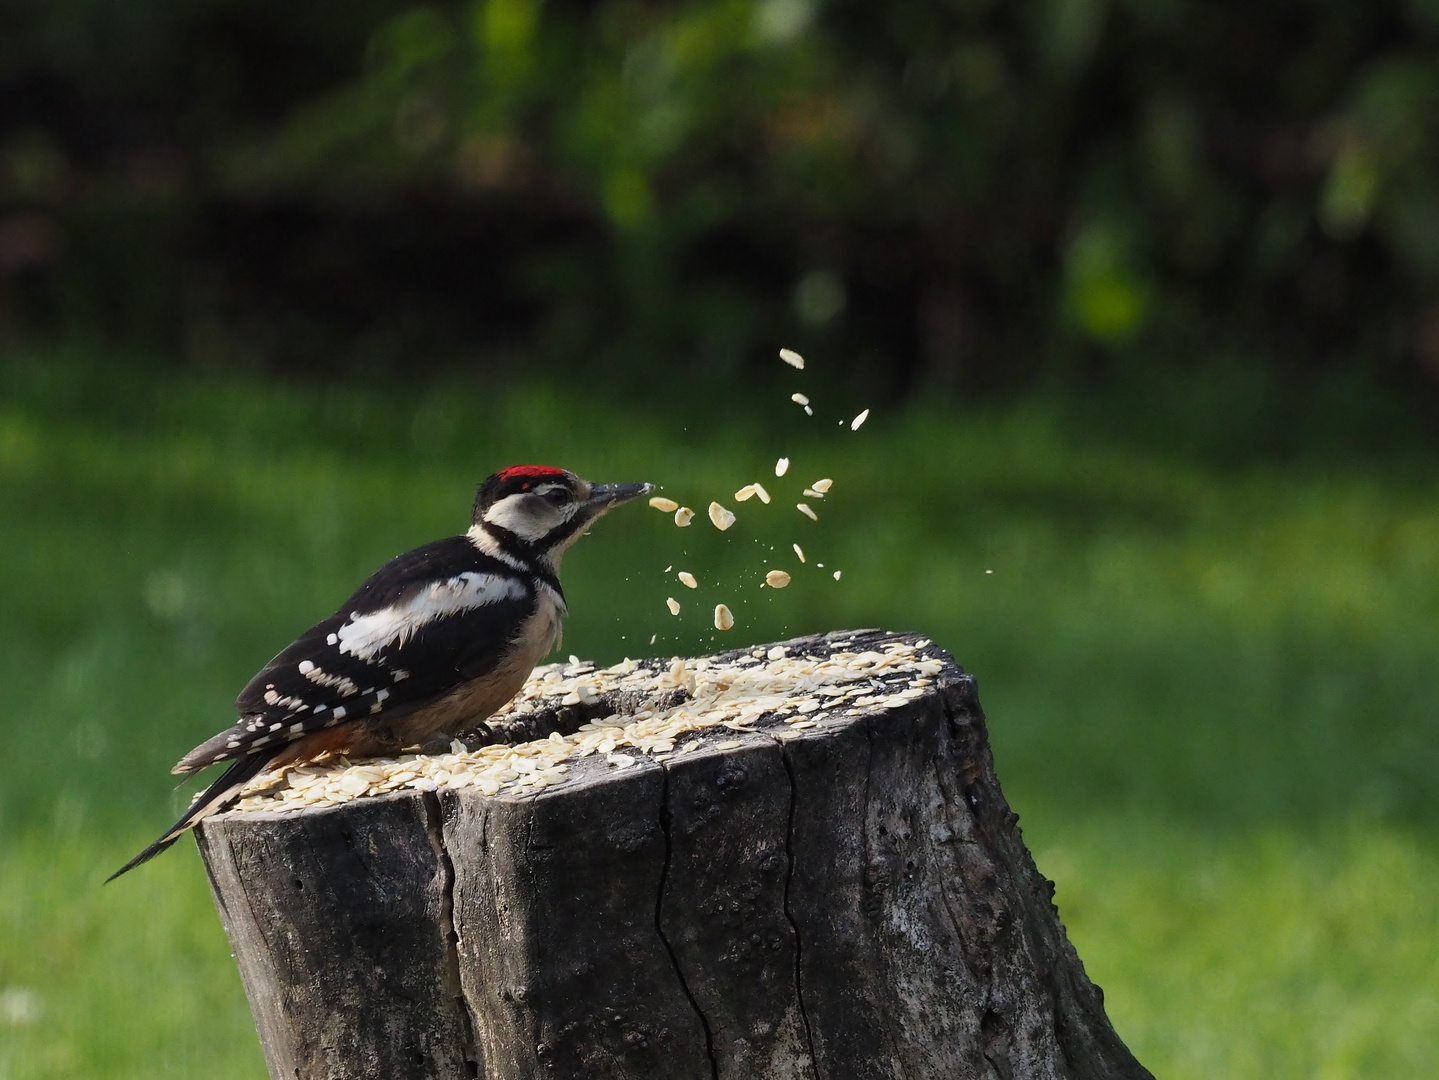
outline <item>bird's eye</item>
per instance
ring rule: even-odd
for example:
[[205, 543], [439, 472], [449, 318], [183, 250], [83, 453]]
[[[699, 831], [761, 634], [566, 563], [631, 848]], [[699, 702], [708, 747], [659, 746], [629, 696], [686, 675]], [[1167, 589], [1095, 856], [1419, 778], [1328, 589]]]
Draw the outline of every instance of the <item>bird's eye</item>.
[[556, 487], [546, 491], [541, 495], [550, 505], [558, 507], [567, 504], [570, 500], [570, 495], [568, 491], [563, 488]]

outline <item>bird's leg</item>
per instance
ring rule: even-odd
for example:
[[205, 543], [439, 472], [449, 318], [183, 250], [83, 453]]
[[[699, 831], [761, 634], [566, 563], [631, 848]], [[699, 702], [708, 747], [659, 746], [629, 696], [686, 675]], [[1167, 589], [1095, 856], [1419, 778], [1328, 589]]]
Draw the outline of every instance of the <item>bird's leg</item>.
[[436, 755], [449, 753], [455, 737], [442, 731], [435, 731], [426, 736], [418, 745], [419, 753], [426, 755]]

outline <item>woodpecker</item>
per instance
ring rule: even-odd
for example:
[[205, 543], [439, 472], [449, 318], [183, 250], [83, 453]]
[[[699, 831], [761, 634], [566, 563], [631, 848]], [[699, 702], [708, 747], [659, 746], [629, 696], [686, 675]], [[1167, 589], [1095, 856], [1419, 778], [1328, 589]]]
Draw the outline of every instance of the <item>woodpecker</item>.
[[407, 747], [447, 748], [453, 735], [489, 717], [517, 693], [535, 666], [557, 643], [567, 606], [558, 575], [563, 554], [594, 520], [616, 505], [653, 492], [651, 483], [592, 484], [568, 471], [550, 466], [518, 465], [494, 473], [478, 489], [467, 534], [436, 541], [395, 557], [373, 574], [340, 608], [281, 651], [252, 678], [237, 698], [238, 723], [191, 750], [171, 770], [187, 775], [219, 761], [233, 762], [168, 831], [108, 879], [112, 880], [157, 855], [202, 819], [232, 804], [246, 783], [263, 771], [312, 760], [328, 753], [364, 757], [398, 753]]

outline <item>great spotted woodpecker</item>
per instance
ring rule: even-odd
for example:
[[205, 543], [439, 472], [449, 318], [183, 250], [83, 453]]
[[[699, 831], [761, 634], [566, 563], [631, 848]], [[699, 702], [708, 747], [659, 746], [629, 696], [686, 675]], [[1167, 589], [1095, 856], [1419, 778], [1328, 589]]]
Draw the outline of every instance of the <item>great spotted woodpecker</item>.
[[407, 747], [448, 747], [451, 735], [489, 716], [516, 694], [538, 661], [556, 644], [567, 607], [558, 576], [562, 555], [593, 521], [612, 507], [655, 490], [649, 483], [594, 485], [567, 471], [549, 466], [511, 466], [491, 476], [478, 488], [470, 530], [464, 535], [436, 541], [394, 558], [372, 575], [335, 613], [305, 632], [257, 673], [236, 699], [240, 722], [191, 750], [171, 771], [184, 775], [221, 761], [234, 762], [163, 835], [108, 879], [112, 880], [158, 854], [199, 821], [231, 804], [247, 782], [264, 770], [312, 760], [326, 753], [364, 757], [396, 753]]

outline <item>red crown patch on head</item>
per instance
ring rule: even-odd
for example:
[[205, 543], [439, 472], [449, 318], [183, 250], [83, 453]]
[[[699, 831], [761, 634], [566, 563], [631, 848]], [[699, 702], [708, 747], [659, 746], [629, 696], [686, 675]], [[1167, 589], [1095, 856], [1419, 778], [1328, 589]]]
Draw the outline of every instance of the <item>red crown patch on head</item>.
[[[564, 476], [564, 470], [557, 467], [537, 465], [516, 465], [505, 468], [496, 474], [501, 481], [520, 479], [531, 482], [537, 482], [544, 479]], [[529, 487], [527, 482], [524, 486]]]

